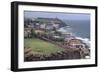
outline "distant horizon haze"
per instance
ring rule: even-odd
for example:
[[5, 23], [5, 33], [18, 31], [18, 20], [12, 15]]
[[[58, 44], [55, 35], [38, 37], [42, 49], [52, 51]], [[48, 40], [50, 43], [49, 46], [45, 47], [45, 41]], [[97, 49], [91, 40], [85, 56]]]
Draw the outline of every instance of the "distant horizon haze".
[[39, 18], [37, 17], [46, 18], [58, 18], [62, 20], [90, 20], [90, 14], [86, 13], [69, 13], [65, 12], [67, 13], [63, 12], [46, 12], [40, 11], [42, 12], [38, 11], [24, 11], [24, 17], [31, 18]]

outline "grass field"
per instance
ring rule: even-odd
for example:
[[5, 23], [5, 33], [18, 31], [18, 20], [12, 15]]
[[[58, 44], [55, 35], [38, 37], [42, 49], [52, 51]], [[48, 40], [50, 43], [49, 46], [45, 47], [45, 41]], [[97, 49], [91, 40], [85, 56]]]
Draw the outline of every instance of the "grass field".
[[53, 44], [46, 41], [34, 38], [29, 39], [28, 37], [28, 39], [24, 39], [24, 47], [27, 47], [25, 48], [30, 47], [33, 51], [34, 52], [38, 53], [49, 54], [54, 53], [60, 51], [61, 51], [65, 50]]

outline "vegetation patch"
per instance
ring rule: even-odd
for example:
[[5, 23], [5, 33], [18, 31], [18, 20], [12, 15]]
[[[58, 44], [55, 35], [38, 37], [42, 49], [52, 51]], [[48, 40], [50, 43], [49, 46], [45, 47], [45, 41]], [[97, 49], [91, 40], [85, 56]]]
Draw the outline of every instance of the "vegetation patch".
[[24, 39], [24, 44], [26, 48], [31, 48], [34, 54], [35, 53], [42, 53], [48, 55], [52, 53], [61, 52], [59, 51], [64, 51], [64, 49], [59, 47], [58, 46], [43, 40], [34, 38], [26, 38], [28, 39]]

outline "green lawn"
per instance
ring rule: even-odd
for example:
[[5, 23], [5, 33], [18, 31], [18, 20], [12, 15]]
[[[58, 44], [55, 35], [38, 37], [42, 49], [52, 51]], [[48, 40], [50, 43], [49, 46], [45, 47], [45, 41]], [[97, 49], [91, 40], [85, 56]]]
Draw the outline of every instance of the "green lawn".
[[29, 47], [32, 48], [33, 52], [47, 54], [54, 53], [58, 51], [62, 51], [65, 50], [51, 43], [38, 39], [33, 38], [31, 39], [24, 39], [24, 45], [25, 47]]

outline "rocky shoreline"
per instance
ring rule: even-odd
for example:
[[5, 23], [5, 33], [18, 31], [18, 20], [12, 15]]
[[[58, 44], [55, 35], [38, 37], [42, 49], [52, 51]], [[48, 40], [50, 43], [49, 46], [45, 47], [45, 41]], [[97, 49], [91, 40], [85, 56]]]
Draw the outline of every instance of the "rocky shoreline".
[[79, 59], [85, 59], [85, 56], [84, 52], [80, 49], [74, 50], [76, 49], [68, 49], [64, 51], [53, 53], [52, 53], [49, 55], [44, 54], [34, 53], [31, 48], [25, 48], [24, 53], [24, 61], [40, 61], [53, 60], [66, 60]]

